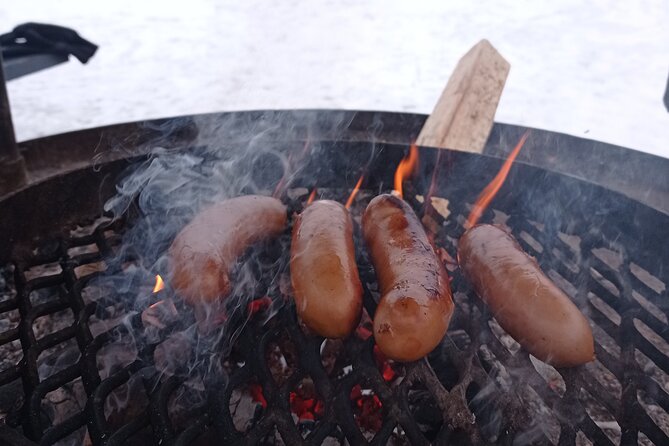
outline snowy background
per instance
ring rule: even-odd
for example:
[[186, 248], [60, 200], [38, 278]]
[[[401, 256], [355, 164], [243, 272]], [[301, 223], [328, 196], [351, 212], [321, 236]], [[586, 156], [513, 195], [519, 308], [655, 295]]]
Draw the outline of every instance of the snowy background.
[[257, 109], [336, 108], [430, 113], [458, 59], [478, 40], [487, 37], [513, 66], [496, 117], [497, 121], [543, 128], [613, 143], [669, 157], [669, 114], [661, 103], [669, 72], [669, 0], [609, 1], [457, 1], [319, 0], [315, 1], [205, 0], [173, 1], [116, 0], [110, 3], [85, 0], [46, 1], [25, 0], [0, 4], [0, 31], [5, 32], [28, 20], [69, 26], [101, 47], [95, 57], [85, 66], [75, 61], [9, 82], [8, 87], [18, 140], [23, 140], [65, 131], [120, 122], [205, 112]]

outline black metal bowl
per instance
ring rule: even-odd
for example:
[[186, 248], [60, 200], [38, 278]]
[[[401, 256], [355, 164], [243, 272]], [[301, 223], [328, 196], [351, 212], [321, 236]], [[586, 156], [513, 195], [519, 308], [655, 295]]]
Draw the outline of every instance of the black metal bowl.
[[[90, 278], [78, 278], [75, 269], [104, 259], [125, 224], [132, 225], [134, 220], [98, 226], [90, 236], [71, 236], [70, 225], [90, 221], [102, 213], [102, 204], [111, 196], [122, 170], [147, 158], [140, 154], [52, 176], [0, 201], [1, 264], [8, 264], [14, 278], [6, 282], [0, 313], [20, 312], [19, 324], [0, 334], [0, 346], [20, 340], [24, 358], [0, 372], [0, 388], [19, 392], [18, 405], [6, 423], [36, 441], [50, 444], [85, 425], [94, 444], [116, 444], [149, 438], [157, 443], [184, 444], [197, 438], [225, 438], [234, 442], [265, 442], [275, 427], [286, 442], [318, 444], [329, 435], [357, 444], [365, 441], [351, 408], [340, 401], [357, 381], [371, 386], [384, 404], [384, 423], [371, 441], [383, 445], [399, 426], [405, 438], [416, 444], [451, 440], [469, 442], [528, 440], [574, 445], [582, 435], [596, 444], [648, 441], [659, 445], [668, 442], [669, 396], [664, 386], [669, 382], [669, 307], [667, 297], [669, 251], [663, 249], [669, 223], [667, 214], [600, 185], [523, 163], [516, 163], [482, 221], [505, 221], [525, 248], [588, 315], [595, 331], [597, 364], [563, 371], [541, 368], [524, 353], [506, 345], [509, 340], [492, 321], [491, 317], [456, 270], [453, 283], [458, 308], [446, 339], [428, 361], [404, 366], [405, 385], [389, 386], [374, 365], [371, 341], [350, 340], [344, 348], [354, 370], [349, 378], [331, 379], [316, 356], [321, 340], [304, 336], [297, 327], [291, 305], [281, 308], [270, 325], [249, 324], [239, 351], [246, 352], [245, 365], [228, 378], [237, 386], [253, 378], [262, 384], [270, 405], [245, 435], [230, 427], [229, 392], [220, 385], [205, 405], [194, 410], [189, 427], [178, 429], [167, 415], [169, 397], [182, 383], [150, 374], [156, 343], [142, 346], [138, 360], [102, 380], [94, 358], [110, 334], [91, 335], [88, 319], [97, 309], [82, 299], [81, 290]], [[488, 156], [421, 147], [419, 170], [407, 185], [407, 199], [421, 215], [424, 209], [417, 196], [425, 196], [437, 167], [435, 195], [449, 200], [449, 216], [437, 216], [437, 243], [453, 255], [471, 203], [499, 169], [503, 160]], [[318, 140], [290, 187], [313, 186], [316, 177], [319, 189], [350, 189], [365, 171], [365, 189], [374, 193], [391, 189], [395, 165], [406, 155], [407, 146], [381, 143]], [[269, 378], [261, 351], [284, 333], [301, 353], [296, 377], [310, 376], [326, 403], [326, 416], [303, 436], [290, 417], [285, 398], [292, 382], [277, 386]], [[141, 374], [149, 400], [136, 419], [117, 427], [104, 414], [104, 400], [114, 389]], [[52, 424], [39, 413], [44, 396], [81, 376], [88, 403], [82, 410], [60, 424]], [[44, 380], [39, 377], [37, 360], [41, 352], [71, 338], [76, 340], [82, 359]], [[68, 308], [76, 315], [74, 324], [37, 340], [33, 332], [33, 321]], [[432, 392], [433, 425], [414, 414], [410, 400], [419, 386]], [[57, 303], [33, 305], [29, 294], [45, 287], [61, 289]], [[42, 264], [59, 264], [61, 273], [27, 278], [26, 271]], [[266, 140], [282, 153], [302, 150], [304, 142]], [[254, 180], [259, 187], [273, 188], [277, 179], [264, 173]], [[96, 253], [69, 255], [71, 247], [96, 245]], [[361, 265], [365, 282], [374, 283], [369, 269]], [[375, 304], [368, 292], [366, 306], [371, 313]]]

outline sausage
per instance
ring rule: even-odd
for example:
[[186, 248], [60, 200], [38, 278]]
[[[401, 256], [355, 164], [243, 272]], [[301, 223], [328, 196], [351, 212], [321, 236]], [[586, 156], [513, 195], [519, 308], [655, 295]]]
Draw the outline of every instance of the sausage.
[[363, 215], [362, 222], [363, 233], [378, 280], [381, 296], [374, 317], [374, 337], [380, 349], [387, 357], [399, 361], [412, 361], [424, 357], [439, 344], [447, 330], [454, 308], [448, 277], [443, 265], [437, 257], [419, 220], [409, 205], [396, 195], [385, 194], [376, 197], [370, 202]]
[[361, 316], [363, 292], [356, 263], [353, 236], [353, 224], [348, 210], [336, 201], [320, 200], [312, 203], [297, 218], [293, 226], [290, 265], [291, 280], [298, 314], [307, 327], [322, 336], [330, 338], [343, 338], [348, 336], [357, 326]]
[[584, 364], [594, 359], [594, 342], [591, 328], [587, 320], [567, 295], [554, 284], [541, 270], [535, 259], [524, 252], [517, 242], [507, 231], [493, 225], [478, 225], [465, 232], [459, 240], [458, 249], [458, 261], [463, 274], [472, 284], [477, 294], [489, 307], [501, 327], [520, 343], [523, 348], [540, 360], [557, 367], [569, 367]]
[[286, 207], [277, 199], [263, 196], [249, 195], [228, 199], [214, 204], [197, 214], [190, 223], [185, 226], [176, 237], [168, 251], [171, 268], [171, 284], [184, 298], [189, 304], [210, 303], [227, 295], [231, 289], [229, 274], [231, 268], [248, 247], [255, 243], [278, 236], [285, 229], [287, 217]]

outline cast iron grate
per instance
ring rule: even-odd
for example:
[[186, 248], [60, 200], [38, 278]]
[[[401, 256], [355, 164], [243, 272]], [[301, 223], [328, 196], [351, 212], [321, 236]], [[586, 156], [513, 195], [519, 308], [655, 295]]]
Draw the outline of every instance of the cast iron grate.
[[[599, 239], [597, 230], [564, 234], [514, 215], [490, 209], [483, 221], [496, 221], [510, 227], [522, 245], [588, 314], [595, 334], [597, 362], [571, 370], [556, 370], [529, 357], [498, 327], [457, 271], [451, 271], [457, 310], [443, 344], [424, 362], [391, 366], [399, 379], [388, 380], [380, 369], [371, 338], [355, 336], [338, 346], [336, 375], [323, 363], [322, 339], [305, 336], [297, 324], [291, 304], [278, 305], [269, 319], [237, 312], [238, 321], [228, 326], [244, 327], [225, 367], [228, 373], [210, 372], [198, 386], [158, 372], [154, 358], [158, 345], [193, 324], [191, 311], [176, 303], [182, 319], [146, 337], [136, 335], [145, 331], [138, 308], [122, 308], [126, 315], [113, 328], [95, 323], [122, 300], [117, 295], [138, 290], [119, 290], [92, 302], [85, 297], [87, 285], [107, 267], [104, 263], [120, 242], [124, 221], [90, 223], [91, 232], [81, 231], [22, 253], [3, 270], [5, 283], [0, 296], [0, 352], [0, 411], [8, 427], [41, 444], [53, 444], [68, 438], [95, 444], [205, 444], [212, 440], [234, 444], [321, 444], [325, 442], [360, 444], [412, 443], [429, 444], [529, 441], [550, 444], [668, 444], [669, 436], [669, 332], [666, 282], [643, 270], [628, 257], [622, 241], [615, 250]], [[438, 229], [435, 242], [453, 255], [468, 207], [451, 202], [448, 216], [431, 213]], [[245, 431], [239, 431], [230, 406], [236, 389], [259, 384], [266, 404], [254, 411]], [[307, 378], [325, 406], [314, 421], [297, 421], [291, 413], [291, 392]], [[376, 397], [382, 417], [375, 429], [361, 428], [360, 416], [350, 398], [357, 385]], [[102, 368], [99, 355], [127, 334], [134, 354], [114, 368]], [[290, 374], [277, 379], [268, 363], [267, 352], [278, 347], [292, 360]], [[132, 407], [121, 417], [109, 411], [109, 401], [121, 387], [134, 395]], [[374, 273], [361, 258], [361, 275], [366, 284], [365, 307], [371, 315], [374, 308]], [[47, 409], [60, 400], [80, 402], [55, 415]], [[200, 393], [175, 416], [174, 400]], [[19, 444], [5, 427], [0, 438]], [[71, 316], [65, 325], [56, 323], [65, 311]], [[364, 197], [356, 203], [358, 215], [365, 201]], [[419, 210], [422, 206], [413, 196], [410, 201]], [[195, 335], [189, 342], [207, 342]], [[52, 320], [38, 328], [37, 320]]]

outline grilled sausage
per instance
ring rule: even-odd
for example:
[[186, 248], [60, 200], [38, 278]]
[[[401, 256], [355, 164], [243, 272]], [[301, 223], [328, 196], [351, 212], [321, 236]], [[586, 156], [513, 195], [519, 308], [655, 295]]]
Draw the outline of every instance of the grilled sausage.
[[220, 297], [226, 296], [231, 290], [229, 271], [239, 257], [251, 244], [278, 236], [286, 226], [287, 215], [285, 206], [278, 199], [262, 196], [249, 195], [224, 200], [205, 209], [194, 217], [192, 221], [182, 229], [173, 242], [168, 252], [172, 270], [172, 285], [180, 292], [187, 302], [192, 304], [213, 302]]
[[566, 294], [561, 290], [543, 273], [535, 260], [524, 252], [515, 239], [506, 231], [496, 226], [480, 225], [467, 230], [460, 239], [458, 249], [458, 261], [464, 274], [471, 282], [478, 295], [491, 309], [494, 316], [502, 328], [508, 332], [527, 351], [544, 362], [559, 367], [571, 367], [594, 360], [594, 343], [591, 328], [583, 315]]
[[362, 288], [355, 259], [352, 222], [348, 210], [336, 201], [320, 200], [312, 203], [298, 216], [293, 228], [292, 237], [290, 269], [297, 311], [304, 323], [312, 330], [322, 336], [330, 338], [344, 338], [354, 330], [360, 319], [362, 308]]
[[399, 361], [413, 361], [425, 356], [439, 344], [447, 330], [454, 307], [447, 273], [435, 253], [419, 220], [409, 205], [397, 196], [386, 194], [375, 197], [369, 204], [363, 215], [362, 222], [363, 232], [380, 287], [381, 297], [374, 318], [374, 337], [380, 349], [387, 357]]

